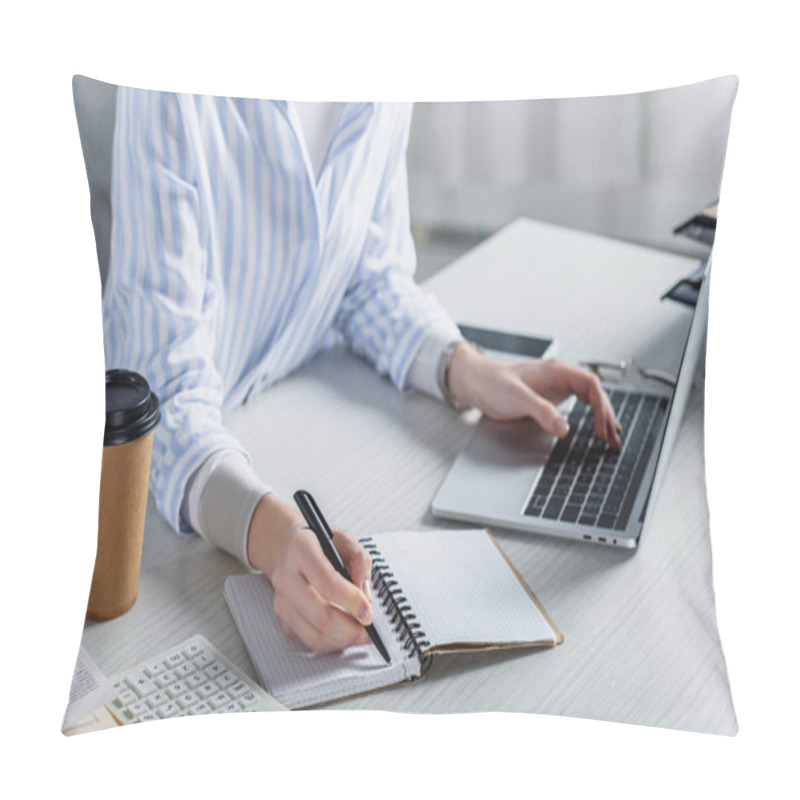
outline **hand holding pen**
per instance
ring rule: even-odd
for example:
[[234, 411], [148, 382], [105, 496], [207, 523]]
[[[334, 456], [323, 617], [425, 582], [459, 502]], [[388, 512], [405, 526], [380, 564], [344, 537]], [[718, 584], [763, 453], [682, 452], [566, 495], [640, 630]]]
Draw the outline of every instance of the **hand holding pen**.
[[315, 535], [298, 509], [274, 493], [268, 493], [261, 498], [251, 520], [247, 549], [249, 562], [269, 579], [275, 591], [274, 609], [287, 636], [298, 640], [316, 653], [335, 652], [352, 645], [370, 644], [371, 640], [364, 626], [372, 622], [371, 575], [371, 560], [369, 555], [352, 535], [337, 528], [333, 529], [335, 546], [352, 578], [352, 583], [336, 572], [324, 554]]
[[[334, 535], [323, 515], [310, 493], [300, 490], [294, 493], [294, 499], [310, 528], [316, 536], [324, 554], [336, 572], [347, 581], [352, 583], [352, 579], [341, 557], [334, 544]], [[391, 658], [373, 624], [367, 624], [365, 628], [370, 638], [377, 648], [384, 660], [389, 663]]]

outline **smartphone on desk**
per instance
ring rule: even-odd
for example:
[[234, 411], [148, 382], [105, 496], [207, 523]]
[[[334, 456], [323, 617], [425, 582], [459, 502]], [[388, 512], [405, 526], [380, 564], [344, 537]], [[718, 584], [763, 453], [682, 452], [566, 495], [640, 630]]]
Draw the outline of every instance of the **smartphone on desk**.
[[464, 338], [478, 345], [493, 355], [508, 358], [522, 357], [537, 358], [543, 358], [552, 355], [554, 340], [550, 338], [524, 335], [516, 333], [483, 328], [469, 325], [459, 324], [459, 329]]

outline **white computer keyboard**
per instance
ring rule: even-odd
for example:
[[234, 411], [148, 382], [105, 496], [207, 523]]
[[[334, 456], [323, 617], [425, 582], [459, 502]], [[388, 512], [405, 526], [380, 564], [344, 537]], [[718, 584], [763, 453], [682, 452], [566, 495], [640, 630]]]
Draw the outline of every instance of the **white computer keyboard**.
[[197, 634], [170, 650], [137, 666], [114, 678], [114, 688], [118, 694], [106, 706], [119, 723], [124, 725], [165, 718], [193, 715], [258, 711], [288, 710], [261, 687], [245, 675], [204, 637]]

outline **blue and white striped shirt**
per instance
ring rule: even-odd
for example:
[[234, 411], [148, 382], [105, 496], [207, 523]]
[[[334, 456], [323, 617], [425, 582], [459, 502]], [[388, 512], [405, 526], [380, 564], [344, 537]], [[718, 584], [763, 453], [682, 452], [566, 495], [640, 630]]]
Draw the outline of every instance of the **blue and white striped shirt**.
[[370, 360], [401, 389], [407, 388], [408, 371], [424, 339], [444, 344], [459, 336], [457, 328], [437, 303], [414, 283], [415, 253], [410, 233], [405, 156], [412, 107], [404, 104], [345, 104], [318, 178], [314, 175], [295, 108], [291, 103], [162, 93], [121, 88], [118, 94], [112, 177], [112, 240], [110, 265], [103, 301], [106, 365], [137, 370], [146, 377], [162, 402], [162, 421], [155, 434], [150, 486], [160, 510], [174, 529], [188, 529], [179, 512], [188, 479], [210, 454], [223, 449], [246, 450], [222, 424], [222, 414], [287, 375], [321, 349], [344, 337], [356, 352]]

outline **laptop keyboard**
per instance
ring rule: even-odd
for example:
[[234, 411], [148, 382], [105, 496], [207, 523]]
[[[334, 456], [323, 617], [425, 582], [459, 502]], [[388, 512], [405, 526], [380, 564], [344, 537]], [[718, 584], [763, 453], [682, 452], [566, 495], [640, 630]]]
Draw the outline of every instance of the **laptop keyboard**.
[[631, 512], [668, 405], [667, 399], [639, 393], [611, 390], [609, 396], [623, 431], [621, 451], [616, 451], [595, 436], [593, 416], [589, 406], [577, 400], [568, 418], [570, 430], [566, 437], [556, 443], [541, 474], [524, 514], [529, 516], [619, 531], [627, 527]]

